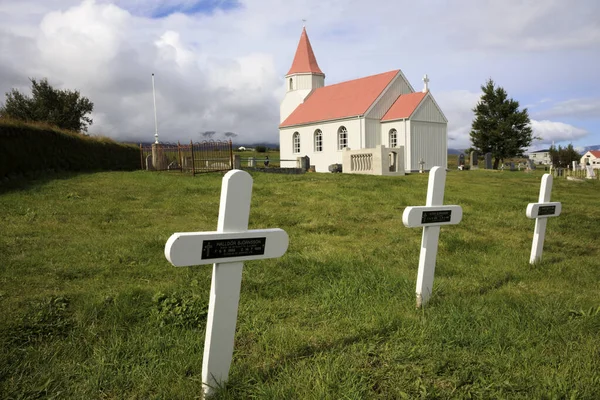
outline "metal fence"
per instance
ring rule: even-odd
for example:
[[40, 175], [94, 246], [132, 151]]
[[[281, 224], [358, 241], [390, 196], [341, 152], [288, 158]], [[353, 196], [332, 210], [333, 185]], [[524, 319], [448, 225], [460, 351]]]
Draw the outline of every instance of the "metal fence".
[[231, 141], [214, 141], [195, 142], [188, 145], [165, 143], [154, 144], [149, 146], [140, 145], [140, 160], [142, 169], [155, 171], [176, 170], [183, 172], [190, 172], [194, 175], [198, 173], [225, 171], [233, 169], [233, 154]]

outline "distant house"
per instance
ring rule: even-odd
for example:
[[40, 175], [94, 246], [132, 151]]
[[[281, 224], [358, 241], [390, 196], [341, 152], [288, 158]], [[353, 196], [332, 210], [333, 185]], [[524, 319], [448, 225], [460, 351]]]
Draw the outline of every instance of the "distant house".
[[590, 165], [595, 169], [600, 169], [600, 151], [598, 150], [593, 150], [585, 153], [582, 157], [580, 161], [580, 163], [586, 165]]
[[286, 93], [280, 108], [280, 156], [284, 167], [295, 167], [297, 157], [308, 155], [317, 172], [328, 172], [330, 165], [348, 163], [349, 167], [342, 172], [365, 171], [405, 174], [403, 172], [418, 171], [422, 166], [426, 171], [435, 166], [447, 167], [447, 120], [428, 88], [429, 79], [425, 75], [423, 91], [415, 91], [400, 69], [330, 85], [325, 85], [325, 76], [319, 67], [305, 29], [303, 29], [291, 68], [286, 75]]
[[540, 150], [528, 153], [527, 155], [529, 159], [533, 160], [535, 164], [542, 165], [550, 164], [552, 163], [550, 155], [550, 149], [543, 149], [545, 150]]

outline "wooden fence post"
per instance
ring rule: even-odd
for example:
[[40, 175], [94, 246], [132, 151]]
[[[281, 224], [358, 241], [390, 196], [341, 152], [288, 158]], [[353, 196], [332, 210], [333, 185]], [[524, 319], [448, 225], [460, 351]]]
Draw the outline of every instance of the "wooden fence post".
[[195, 175], [195, 161], [193, 145], [193, 141], [191, 139], [190, 141], [191, 152], [192, 162], [192, 171], [194, 177]]

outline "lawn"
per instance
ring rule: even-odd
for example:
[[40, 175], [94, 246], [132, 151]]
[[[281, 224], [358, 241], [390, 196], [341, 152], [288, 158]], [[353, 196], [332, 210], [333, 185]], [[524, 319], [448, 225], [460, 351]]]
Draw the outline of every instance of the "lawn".
[[[235, 347], [229, 383], [214, 396], [220, 399], [393, 399], [410, 398], [597, 399], [600, 392], [600, 254], [598, 236], [600, 180], [576, 182], [555, 178], [552, 201], [562, 201], [562, 216], [549, 220], [542, 263], [529, 265], [534, 222], [524, 216], [527, 203], [537, 201], [542, 171], [451, 171], [447, 177], [445, 203], [462, 205], [464, 214], [461, 224], [441, 228], [433, 297], [425, 309], [415, 309], [415, 287], [422, 229], [406, 229], [400, 220], [405, 206], [425, 205], [427, 174], [390, 177], [331, 174], [284, 175], [255, 173], [249, 228], [283, 228], [290, 236], [289, 250], [282, 258], [248, 262], [244, 268]], [[0, 185], [0, 399], [50, 398], [153, 399], [191, 399], [201, 395], [201, 371], [211, 266], [176, 268], [169, 264], [162, 251], [172, 232], [216, 230], [222, 174], [189, 175], [178, 173], [138, 171], [59, 175]]]

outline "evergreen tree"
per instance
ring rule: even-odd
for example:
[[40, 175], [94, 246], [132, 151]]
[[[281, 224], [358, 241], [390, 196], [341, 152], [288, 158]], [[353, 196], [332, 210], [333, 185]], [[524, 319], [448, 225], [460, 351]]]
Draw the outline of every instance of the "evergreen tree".
[[550, 157], [553, 166], [558, 167], [567, 167], [571, 166], [573, 161], [580, 162], [581, 156], [573, 147], [571, 143], [567, 147], [563, 148], [559, 145], [558, 148], [551, 146], [549, 150]]
[[500, 161], [510, 157], [522, 156], [524, 151], [531, 143], [534, 138], [533, 136], [527, 109], [519, 110], [519, 102], [509, 97], [503, 87], [495, 87], [494, 81], [490, 78], [482, 88], [483, 94], [473, 110], [475, 114], [470, 135], [473, 148], [484, 154], [490, 152], [494, 158], [493, 168], [497, 169]]
[[60, 128], [80, 132], [86, 132], [88, 127], [94, 121], [86, 115], [93, 111], [93, 103], [87, 98], [80, 95], [79, 91], [65, 90], [58, 90], [51, 86], [45, 78], [39, 82], [35, 79], [30, 79], [32, 86], [32, 97], [27, 97], [14, 88], [6, 96], [6, 103], [0, 109], [0, 117], [7, 117], [30, 122], [45, 122]]

